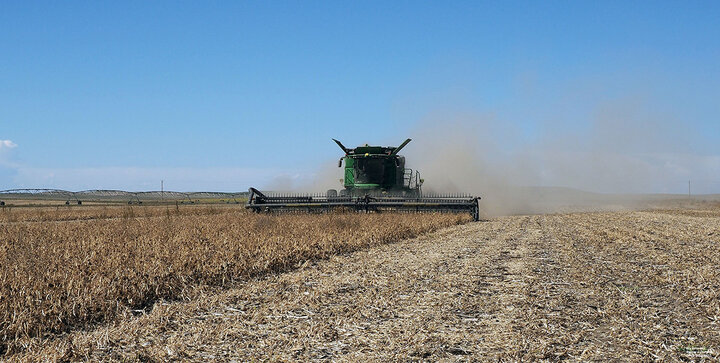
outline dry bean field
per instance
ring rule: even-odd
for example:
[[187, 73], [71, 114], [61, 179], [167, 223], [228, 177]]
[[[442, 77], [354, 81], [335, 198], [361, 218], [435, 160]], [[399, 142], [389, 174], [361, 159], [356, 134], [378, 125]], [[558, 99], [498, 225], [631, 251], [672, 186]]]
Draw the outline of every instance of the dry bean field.
[[[3, 222], [3, 310], [4, 331], [16, 334], [4, 336], [5, 359], [23, 361], [297, 361], [318, 360], [351, 361], [718, 361], [720, 352], [720, 205], [704, 202], [691, 206], [637, 211], [570, 213], [500, 217], [472, 224], [462, 215], [423, 215], [365, 214], [257, 216], [230, 208], [188, 212], [184, 215], [116, 216], [103, 219], [54, 222], [23, 222], [19, 219]], [[21, 261], [9, 268], [4, 261]]]
[[470, 217], [455, 215], [393, 215], [375, 214], [359, 216], [347, 214], [270, 216], [252, 214], [239, 207], [137, 207], [121, 207], [33, 208], [0, 209], [0, 355], [10, 355], [35, 341], [94, 324], [129, 318], [151, 308], [156, 301], [189, 300], [204, 286], [229, 286], [235, 282], [271, 272], [283, 271], [305, 261], [344, 252], [412, 237], [444, 227], [467, 222]]

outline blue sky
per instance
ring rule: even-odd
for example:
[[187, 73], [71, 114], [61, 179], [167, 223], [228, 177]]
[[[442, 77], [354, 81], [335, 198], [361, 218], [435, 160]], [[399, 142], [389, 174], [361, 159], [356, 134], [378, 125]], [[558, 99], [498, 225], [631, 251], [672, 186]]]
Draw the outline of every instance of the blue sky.
[[[492, 149], [478, 149], [495, 169], [517, 161], [521, 155], [543, 155], [541, 170], [522, 176], [522, 184], [560, 185], [600, 191], [623, 191], [620, 182], [585, 186], [583, 180], [568, 178], [561, 172], [584, 162], [583, 157], [610, 153], [644, 161], [656, 182], [633, 185], [631, 191], [682, 192], [687, 179], [720, 181], [720, 2], [674, 1], [401, 2], [371, 1], [349, 2], [196, 2], [132, 1], [60, 2], [6, 1], [0, 3], [0, 135], [0, 150], [0, 189], [18, 187], [157, 189], [162, 178], [170, 190], [244, 190], [251, 185], [271, 188], [278, 179], [310, 184], [326, 164], [335, 164], [339, 151], [329, 138], [339, 138], [349, 146], [366, 142], [391, 145], [413, 136], [407, 157], [425, 147], [440, 148], [452, 138], [433, 141], [427, 125], [445, 124], [472, 132], [479, 142], [491, 136]], [[559, 167], [548, 161], [550, 151], [574, 157]], [[609, 180], [622, 180], [623, 170], [610, 168], [601, 172]]]

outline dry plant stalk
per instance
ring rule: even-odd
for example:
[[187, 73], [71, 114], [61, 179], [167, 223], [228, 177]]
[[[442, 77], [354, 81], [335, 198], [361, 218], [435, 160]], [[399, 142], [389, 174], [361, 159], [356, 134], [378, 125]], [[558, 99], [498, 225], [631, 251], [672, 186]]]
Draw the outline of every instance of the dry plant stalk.
[[227, 286], [235, 281], [270, 272], [283, 271], [309, 259], [324, 258], [333, 254], [408, 238], [444, 227], [469, 222], [467, 215], [429, 214], [424, 215], [394, 214], [257, 215], [230, 207], [194, 207], [190, 208], [160, 207], [90, 207], [66, 209], [47, 208], [0, 211], [0, 354], [9, 354], [20, 349], [22, 342], [33, 338], [50, 336], [92, 323], [109, 321], [130, 316], [135, 311], [148, 309], [158, 300], [189, 299], [197, 286]]

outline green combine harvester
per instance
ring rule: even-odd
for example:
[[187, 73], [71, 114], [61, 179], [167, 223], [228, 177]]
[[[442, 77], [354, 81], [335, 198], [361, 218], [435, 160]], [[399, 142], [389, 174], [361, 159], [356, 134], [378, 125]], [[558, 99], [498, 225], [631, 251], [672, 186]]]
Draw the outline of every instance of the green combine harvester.
[[334, 209], [344, 208], [349, 210], [369, 212], [395, 211], [408, 212], [469, 212], [475, 221], [479, 220], [479, 197], [469, 195], [449, 194], [440, 195], [434, 194], [423, 194], [422, 189], [423, 179], [420, 178], [419, 172], [405, 167], [405, 158], [397, 153], [412, 140], [407, 138], [399, 147], [386, 147], [365, 145], [350, 149], [345, 147], [340, 141], [333, 139], [345, 154], [339, 161], [339, 168], [345, 160], [343, 183], [344, 188], [339, 191], [331, 189], [324, 195], [294, 195], [271, 193], [263, 193], [253, 187], [248, 190], [250, 194], [246, 207], [256, 212], [288, 211], [305, 212], [322, 212]]

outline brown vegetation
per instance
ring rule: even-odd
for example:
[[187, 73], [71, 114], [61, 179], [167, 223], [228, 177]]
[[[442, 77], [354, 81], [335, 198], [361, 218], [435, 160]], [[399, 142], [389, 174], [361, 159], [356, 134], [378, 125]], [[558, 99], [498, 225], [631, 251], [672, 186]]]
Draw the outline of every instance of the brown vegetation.
[[[260, 271], [298, 266], [302, 256], [324, 256], [373, 244], [377, 246], [307, 264], [280, 274], [263, 274], [253, 279], [247, 267], [234, 284], [213, 282], [211, 264], [183, 282], [185, 301], [157, 299], [150, 310], [125, 302], [111, 323], [46, 339], [39, 337], [14, 341], [8, 346], [23, 353], [5, 356], [18, 361], [69, 360], [111, 361], [270, 360], [396, 361], [400, 360], [587, 361], [711, 361], [720, 359], [720, 248], [720, 211], [715, 204], [703, 204], [691, 209], [669, 207], [651, 211], [579, 213], [505, 217], [443, 230], [399, 243], [384, 244], [361, 233], [356, 235], [366, 243], [317, 243], [306, 246], [264, 242], [270, 250], [255, 249], [259, 256], [297, 250], [299, 257], [286, 265], [258, 267]], [[263, 238], [291, 241], [294, 228], [303, 236], [350, 236], [337, 231], [353, 230], [402, 231], [423, 220], [436, 226], [463, 216], [391, 215], [255, 216], [228, 209], [209, 215], [115, 219], [53, 223], [59, 226], [81, 225], [128, 224], [127, 241], [140, 230], [158, 239], [166, 219], [193, 230], [182, 232], [190, 240], [205, 236], [212, 241], [194, 244], [211, 261], [224, 261], [219, 256], [234, 254], [219, 247], [223, 236], [244, 234], [226, 231], [237, 227], [226, 219], [244, 220], [246, 230], [273, 230]], [[178, 244], [170, 244], [178, 255], [162, 257], [178, 266], [188, 252]], [[7, 223], [1, 228], [35, 228], [46, 223]], [[136, 281], [157, 281], [159, 273], [151, 273], [152, 278], [135, 276]], [[133, 247], [136, 252], [150, 253], [157, 249]], [[323, 232], [317, 223], [331, 224]], [[135, 256], [133, 261], [152, 261]]]
[[0, 353], [8, 354], [19, 349], [29, 339], [48, 336], [92, 323], [127, 317], [138, 311], [144, 311], [159, 300], [190, 299], [199, 285], [225, 286], [252, 276], [287, 269], [309, 259], [322, 258], [336, 253], [407, 238], [443, 227], [466, 222], [470, 217], [463, 215], [334, 214], [320, 215], [256, 215], [237, 208], [193, 207], [173, 207], [109, 207], [22, 209], [0, 211]]
[[95, 206], [71, 206], [59, 205], [52, 207], [29, 207], [23, 206], [19, 207], [7, 206], [0, 208], [0, 223], [54, 222], [61, 221], [87, 220], [121, 218], [172, 216], [211, 215], [239, 209], [236, 205], [179, 205], [157, 206], [153, 207], [136, 205], [118, 206], [109, 205]]
[[151, 312], [85, 332], [72, 333], [60, 339], [36, 343], [16, 360], [167, 361], [297, 361], [320, 360], [345, 361], [560, 361], [717, 361], [720, 357], [720, 250], [720, 217], [715, 210], [666, 210], [658, 211], [562, 214], [504, 217], [487, 222], [465, 224], [414, 239], [343, 254], [284, 273], [246, 280], [229, 288], [199, 296], [189, 302], [159, 302]]

